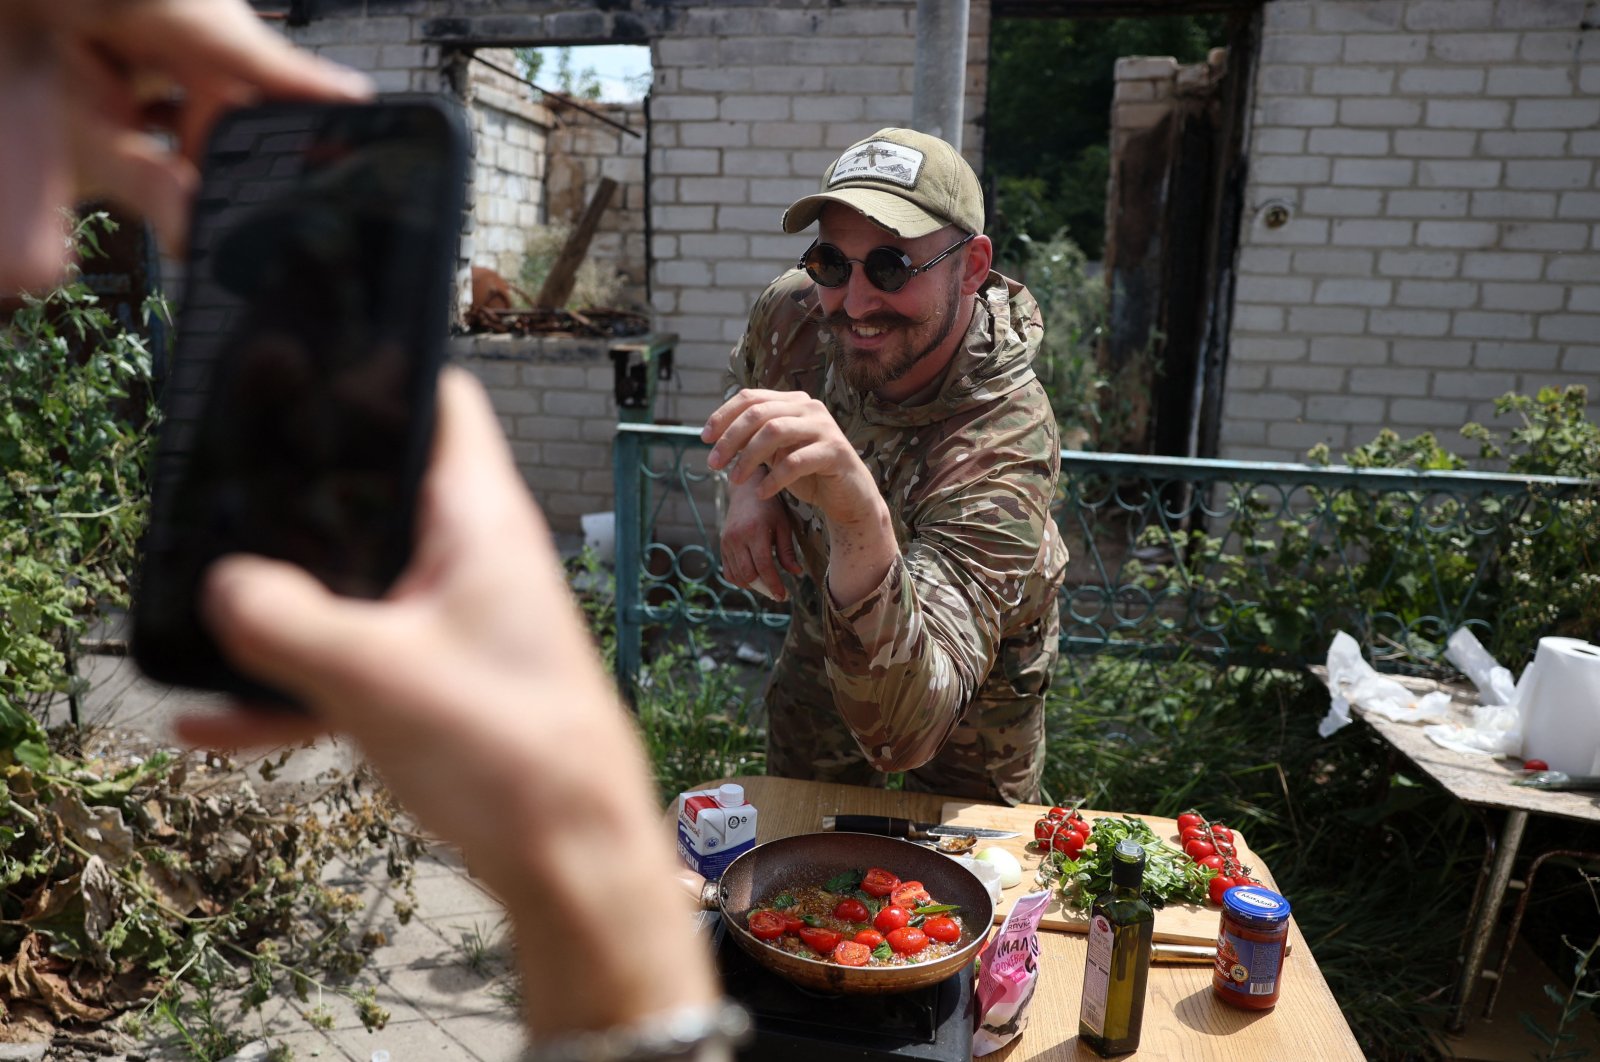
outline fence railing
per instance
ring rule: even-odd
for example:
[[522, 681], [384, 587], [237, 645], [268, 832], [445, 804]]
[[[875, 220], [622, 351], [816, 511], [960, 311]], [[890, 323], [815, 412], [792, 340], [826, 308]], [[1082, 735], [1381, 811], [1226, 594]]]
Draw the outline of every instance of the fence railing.
[[[1347, 630], [1388, 671], [1436, 671], [1446, 637], [1464, 624], [1495, 650], [1497, 628], [1539, 602], [1517, 600], [1512, 567], [1538, 548], [1559, 549], [1571, 538], [1575, 511], [1594, 523], [1596, 483], [1570, 478], [1209, 460], [1064, 451], [1055, 516], [1073, 555], [1061, 596], [1063, 652], [1295, 667], [1323, 658], [1335, 630]], [[720, 482], [704, 465], [706, 446], [692, 428], [620, 424], [615, 445], [618, 678], [630, 693], [641, 666], [645, 631], [676, 632], [693, 642], [709, 632], [781, 631], [788, 623], [786, 607], [723, 581], [718, 561]]]

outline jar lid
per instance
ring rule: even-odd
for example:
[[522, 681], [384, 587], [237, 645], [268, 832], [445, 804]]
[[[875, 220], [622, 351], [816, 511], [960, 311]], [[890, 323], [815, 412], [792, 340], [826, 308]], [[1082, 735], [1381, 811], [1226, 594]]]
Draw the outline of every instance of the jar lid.
[[1231, 887], [1224, 893], [1223, 906], [1228, 913], [1250, 921], [1276, 923], [1286, 920], [1291, 912], [1291, 905], [1283, 896], [1264, 887], [1253, 885]]

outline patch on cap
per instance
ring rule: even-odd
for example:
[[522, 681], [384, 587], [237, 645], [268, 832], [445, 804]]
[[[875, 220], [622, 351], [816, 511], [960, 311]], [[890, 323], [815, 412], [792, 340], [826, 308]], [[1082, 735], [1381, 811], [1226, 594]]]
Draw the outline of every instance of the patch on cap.
[[926, 157], [922, 151], [885, 140], [873, 140], [853, 148], [840, 157], [829, 179], [829, 187], [848, 180], [877, 179], [913, 189]]

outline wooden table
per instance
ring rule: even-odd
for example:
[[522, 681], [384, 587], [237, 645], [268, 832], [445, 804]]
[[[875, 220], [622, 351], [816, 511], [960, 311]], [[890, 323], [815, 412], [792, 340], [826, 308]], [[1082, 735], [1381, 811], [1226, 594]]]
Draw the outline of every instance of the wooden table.
[[[1292, 953], [1285, 962], [1284, 985], [1279, 1004], [1271, 1011], [1253, 1012], [1235, 1009], [1212, 998], [1211, 966], [1155, 964], [1150, 971], [1140, 1050], [1128, 1058], [1281, 1062], [1291, 1059], [1360, 1059], [1364, 1058], [1298, 927], [1291, 924]], [[739, 777], [708, 782], [694, 788], [707, 789], [729, 781], [741, 784], [758, 812], [758, 842], [819, 830], [823, 815], [846, 813], [890, 815], [937, 822], [947, 797], [769, 777]], [[1074, 932], [1041, 931], [1040, 979], [1025, 1034], [1001, 1051], [984, 1057], [1002, 1062], [1099, 1058], [1078, 1043], [1078, 1007], [1086, 955], [1086, 938]]]
[[[1535, 790], [1509, 784], [1524, 775], [1518, 761], [1457, 752], [1438, 745], [1417, 725], [1400, 722], [1356, 708], [1353, 713], [1370, 725], [1383, 739], [1458, 800], [1466, 804], [1502, 812], [1505, 816], [1486, 882], [1478, 888], [1467, 920], [1471, 935], [1456, 986], [1447, 1028], [1452, 1033], [1463, 1030], [1472, 994], [1483, 971], [1489, 941], [1506, 893], [1529, 815], [1541, 814], [1593, 823], [1600, 822], [1600, 794]], [[1458, 688], [1418, 679], [1398, 678], [1409, 687], [1425, 693], [1436, 687], [1452, 694], [1451, 711], [1459, 721], [1467, 721], [1475, 696]]]

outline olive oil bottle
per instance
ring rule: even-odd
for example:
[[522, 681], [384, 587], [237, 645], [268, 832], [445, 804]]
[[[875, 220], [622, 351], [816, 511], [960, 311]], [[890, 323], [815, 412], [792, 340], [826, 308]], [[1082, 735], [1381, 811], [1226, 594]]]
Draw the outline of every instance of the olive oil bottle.
[[1105, 1058], [1134, 1051], [1139, 1042], [1153, 938], [1154, 912], [1140, 894], [1145, 862], [1144, 848], [1131, 840], [1119, 841], [1112, 855], [1112, 889], [1095, 900], [1091, 911], [1087, 958], [1080, 1010], [1079, 1040]]

